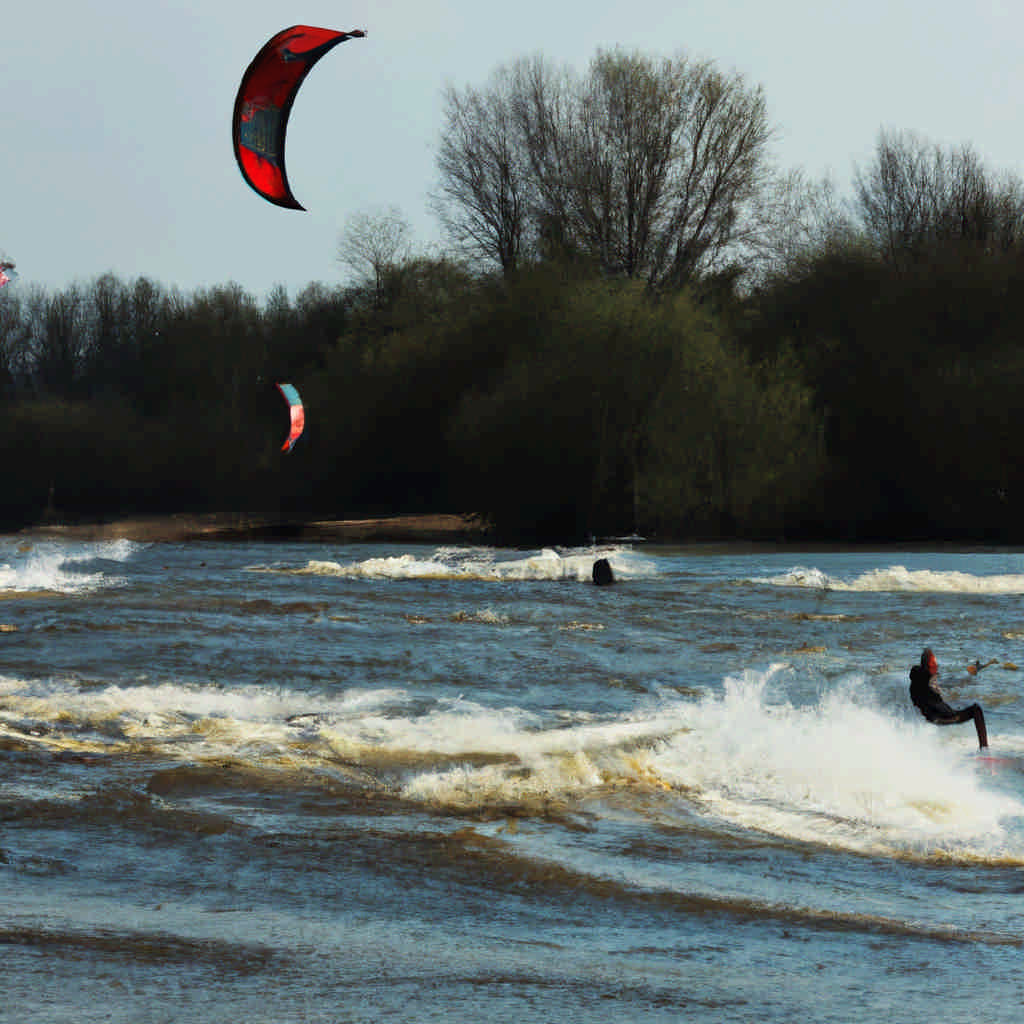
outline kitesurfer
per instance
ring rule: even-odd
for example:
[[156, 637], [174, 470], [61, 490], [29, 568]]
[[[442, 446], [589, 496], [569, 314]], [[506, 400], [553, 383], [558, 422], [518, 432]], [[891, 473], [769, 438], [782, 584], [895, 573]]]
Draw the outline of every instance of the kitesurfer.
[[975, 725], [980, 749], [988, 748], [987, 733], [983, 711], [977, 702], [963, 709], [955, 710], [946, 703], [936, 681], [939, 672], [936, 658], [931, 648], [925, 648], [921, 656], [920, 663], [910, 669], [910, 696], [913, 703], [928, 721], [937, 725], [958, 724], [973, 720]]

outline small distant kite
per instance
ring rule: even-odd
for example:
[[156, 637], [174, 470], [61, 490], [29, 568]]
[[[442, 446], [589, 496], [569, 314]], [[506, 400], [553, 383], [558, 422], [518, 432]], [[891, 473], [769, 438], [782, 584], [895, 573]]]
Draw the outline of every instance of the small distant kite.
[[14, 271], [15, 263], [5, 258], [0, 258], [0, 287], [3, 287], [12, 282], [17, 278], [18, 274]]
[[304, 210], [291, 192], [285, 169], [285, 134], [292, 105], [299, 88], [314, 64], [332, 48], [348, 39], [365, 37], [363, 29], [344, 32], [310, 26], [297, 25], [277, 33], [261, 49], [244, 74], [236, 97], [232, 125], [232, 133], [235, 156], [244, 179], [258, 193], [270, 202], [286, 208]]
[[295, 387], [288, 383], [278, 383], [277, 386], [284, 398], [289, 403], [290, 417], [290, 431], [281, 449], [283, 451], [290, 451], [304, 430], [304, 408], [300, 397]]

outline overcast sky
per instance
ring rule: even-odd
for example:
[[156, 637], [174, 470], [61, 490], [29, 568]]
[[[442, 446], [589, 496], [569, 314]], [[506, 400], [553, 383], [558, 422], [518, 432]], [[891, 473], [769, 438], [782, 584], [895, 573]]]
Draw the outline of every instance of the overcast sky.
[[[971, 6], [944, 0], [713, 0], [525, 0], [501, 5], [473, 0], [209, 0], [22, 0], [3, 5], [0, 74], [0, 250], [18, 262], [19, 288], [38, 284], [55, 289], [111, 271], [128, 281], [142, 275], [186, 291], [236, 281], [262, 301], [276, 283], [293, 295], [310, 282], [343, 283], [346, 273], [335, 259], [339, 235], [352, 213], [395, 205], [402, 210], [422, 247], [442, 240], [427, 199], [436, 182], [434, 156], [441, 123], [441, 92], [446, 83], [482, 85], [497, 66], [534, 52], [582, 71], [598, 49], [618, 46], [655, 56], [686, 52], [762, 86], [777, 133], [773, 151], [780, 166], [801, 168], [813, 179], [829, 173], [846, 195], [854, 166], [869, 163], [880, 128], [910, 129], [936, 143], [971, 143], [990, 169], [1024, 174], [1024, 5], [1017, 0], [983, 0]], [[279, 209], [259, 198], [240, 178], [231, 147], [230, 118], [240, 77], [257, 51], [274, 32], [297, 23], [368, 31], [368, 38], [342, 43], [316, 65], [303, 85], [288, 127], [288, 173], [293, 190], [308, 212]]]

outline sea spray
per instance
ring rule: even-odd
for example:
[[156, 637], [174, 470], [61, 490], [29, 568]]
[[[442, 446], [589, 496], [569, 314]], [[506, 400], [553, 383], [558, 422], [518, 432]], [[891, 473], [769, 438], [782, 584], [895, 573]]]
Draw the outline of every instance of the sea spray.
[[10, 595], [39, 593], [86, 594], [109, 588], [123, 587], [126, 581], [123, 575], [109, 575], [106, 566], [97, 566], [97, 560], [123, 563], [140, 547], [126, 541], [90, 545], [82, 544], [69, 547], [52, 543], [37, 543], [4, 552], [4, 559], [0, 564], [0, 594]]
[[373, 766], [408, 799], [449, 811], [523, 804], [525, 814], [541, 800], [582, 803], [601, 791], [636, 792], [638, 809], [652, 786], [671, 794], [712, 822], [863, 852], [1024, 857], [1024, 847], [1013, 849], [1004, 824], [1024, 817], [1024, 805], [963, 765], [963, 752], [972, 737], [937, 728], [877, 705], [865, 680], [851, 676], [825, 687], [816, 702], [797, 704], [785, 696], [793, 671], [782, 664], [726, 677], [721, 691], [696, 700], [669, 696], [643, 698], [631, 710], [605, 715], [570, 709], [530, 710], [461, 698], [424, 699], [399, 688], [343, 691], [329, 696], [269, 686], [238, 689], [196, 684], [80, 687], [72, 681], [23, 681], [4, 676], [0, 690], [0, 727], [44, 748], [113, 753], [144, 749], [174, 760], [221, 758], [301, 763], [304, 769], [329, 771], [339, 761]]
[[[783, 699], [769, 697], [789, 671], [780, 664], [763, 673], [752, 670], [726, 680], [723, 695], [709, 695], [695, 707], [691, 729], [676, 736], [651, 759], [658, 776], [695, 794], [709, 814], [741, 826], [801, 840], [859, 850], [922, 853], [956, 850], [981, 856], [1006, 849], [1006, 821], [1024, 816], [1024, 806], [1016, 799], [985, 788], [973, 772], [964, 770], [956, 745], [970, 744], [974, 736], [949, 734], [877, 706], [863, 681], [850, 678], [827, 689], [816, 703], [796, 706]], [[1024, 858], [1024, 845], [1012, 855]]]

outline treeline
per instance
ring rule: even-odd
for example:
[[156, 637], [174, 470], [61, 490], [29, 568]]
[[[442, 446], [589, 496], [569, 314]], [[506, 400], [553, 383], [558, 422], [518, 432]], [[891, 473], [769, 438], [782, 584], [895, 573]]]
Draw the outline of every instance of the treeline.
[[[728, 537], [858, 541], [946, 539], [1010, 542], [1024, 540], [1024, 463], [1014, 445], [1024, 385], [1024, 188], [1015, 176], [988, 171], [969, 147], [941, 148], [909, 134], [882, 133], [873, 162], [857, 172], [853, 196], [841, 199], [770, 169], [761, 92], [706, 65], [603, 53], [581, 79], [535, 59], [500, 71], [485, 89], [448, 92], [436, 198], [458, 255], [441, 258], [411, 256], [399, 217], [361, 217], [343, 241], [338, 257], [361, 272], [350, 287], [310, 286], [293, 300], [279, 289], [262, 304], [233, 284], [181, 296], [145, 279], [125, 282], [108, 275], [59, 292], [0, 291], [0, 436], [8, 485], [0, 497], [2, 524], [189, 511], [284, 521], [398, 512], [477, 512], [506, 540], [562, 542], [635, 532], [664, 539]], [[307, 431], [290, 454], [280, 452], [288, 417], [274, 382], [295, 383], [307, 404]]]
[[[448, 261], [412, 260], [390, 273], [383, 297], [371, 289], [308, 289], [293, 302], [278, 292], [261, 308], [237, 286], [215, 288], [182, 298], [143, 279], [127, 283], [107, 275], [80, 289], [5, 295], [0, 303], [0, 339], [4, 400], [0, 413], [7, 486], [0, 501], [7, 527], [38, 521], [44, 513], [69, 519], [190, 511], [279, 520], [452, 509], [479, 513], [510, 539], [570, 539], [635, 530], [663, 534], [782, 530], [821, 469], [820, 429], [795, 359], [773, 354], [768, 364], [754, 365], [726, 329], [721, 316], [686, 292], [653, 303], [643, 287], [554, 264], [530, 268], [512, 282], [479, 277]], [[279, 451], [287, 429], [287, 408], [273, 385], [280, 380], [296, 384], [307, 408], [306, 431], [291, 453]]]

